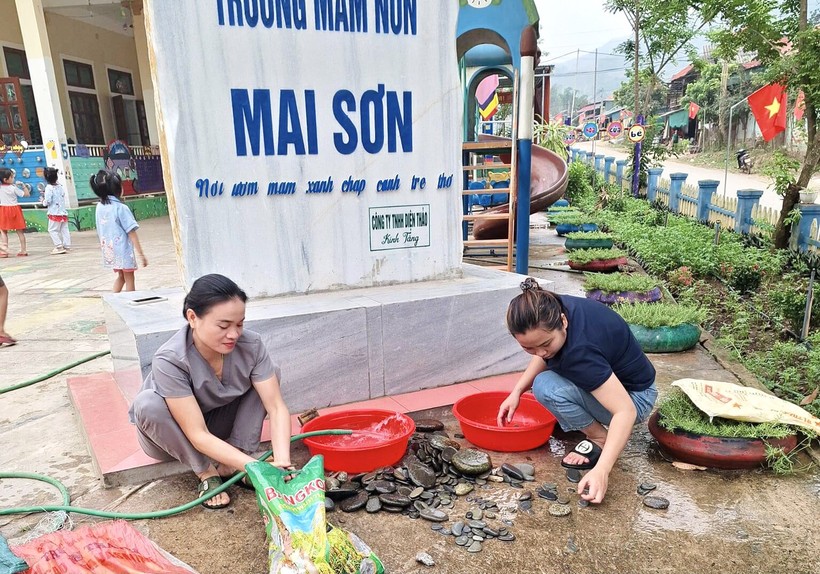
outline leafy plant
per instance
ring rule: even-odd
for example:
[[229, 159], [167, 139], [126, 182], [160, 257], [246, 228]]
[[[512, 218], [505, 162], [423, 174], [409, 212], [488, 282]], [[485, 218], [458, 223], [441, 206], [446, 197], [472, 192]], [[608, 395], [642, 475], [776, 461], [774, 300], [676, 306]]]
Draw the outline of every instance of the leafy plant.
[[565, 213], [551, 214], [548, 217], [550, 222], [554, 224], [561, 224], [580, 225], [586, 223], [594, 223], [594, 218], [581, 212], [563, 212]]
[[678, 389], [674, 389], [670, 394], [659, 402], [658, 406], [660, 426], [669, 431], [680, 431], [689, 432], [701, 435], [729, 438], [749, 438], [753, 439], [776, 438], [784, 438], [796, 432], [786, 425], [771, 423], [751, 423], [716, 417], [711, 419], [692, 402], [686, 394]]
[[598, 181], [599, 176], [596, 173], [593, 167], [585, 163], [577, 161], [574, 161], [569, 164], [567, 190], [564, 195], [572, 205], [582, 209], [591, 210], [597, 201], [597, 195], [593, 183]]
[[585, 291], [599, 290], [608, 293], [614, 293], [627, 291], [642, 292], [648, 291], [658, 286], [659, 282], [650, 276], [644, 275], [632, 275], [624, 273], [613, 273], [609, 274], [601, 273], [585, 273], [585, 282], [583, 287]]
[[533, 127], [533, 140], [535, 144], [551, 151], [565, 160], [568, 160], [567, 145], [564, 140], [565, 135], [573, 128], [557, 122], [546, 122], [539, 116], [534, 120]]
[[616, 248], [610, 249], [585, 249], [572, 252], [569, 257], [570, 261], [577, 264], [585, 264], [594, 261], [602, 261], [615, 259], [626, 256], [625, 252]]
[[585, 232], [582, 231], [578, 232], [572, 232], [565, 235], [569, 239], [584, 239], [593, 240], [608, 239], [612, 239], [612, 235], [609, 233], [599, 231], [595, 231]]
[[706, 310], [690, 306], [659, 302], [655, 303], [619, 304], [612, 307], [627, 323], [644, 326], [648, 328], [654, 328], [666, 326], [672, 327], [684, 324], [699, 325], [707, 318]]

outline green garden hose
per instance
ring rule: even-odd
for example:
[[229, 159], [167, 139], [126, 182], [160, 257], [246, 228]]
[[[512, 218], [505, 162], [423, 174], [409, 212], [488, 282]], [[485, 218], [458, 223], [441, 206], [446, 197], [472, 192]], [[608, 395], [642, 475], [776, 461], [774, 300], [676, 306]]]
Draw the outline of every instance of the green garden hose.
[[[138, 520], [168, 517], [191, 509], [205, 501], [226, 490], [245, 476], [246, 472], [242, 471], [227, 480], [219, 487], [190, 502], [177, 507], [165, 510], [141, 513], [122, 513], [75, 507], [70, 504], [70, 496], [64, 485], [58, 481], [47, 476], [30, 473], [0, 473], [0, 479], [32, 479], [48, 483], [59, 489], [63, 497], [63, 505], [48, 505], [0, 509], [0, 516], [46, 512], [60, 512], [73, 513], [113, 519]], [[314, 431], [291, 436], [291, 442], [312, 436], [352, 434], [353, 431], [344, 429]], [[272, 454], [270, 450], [261, 455], [258, 460], [264, 460]]]
[[64, 366], [31, 380], [27, 381], [4, 388], [0, 388], [0, 395], [16, 390], [30, 386], [48, 379], [70, 369], [103, 356], [110, 354], [110, 350], [106, 351], [103, 351]]

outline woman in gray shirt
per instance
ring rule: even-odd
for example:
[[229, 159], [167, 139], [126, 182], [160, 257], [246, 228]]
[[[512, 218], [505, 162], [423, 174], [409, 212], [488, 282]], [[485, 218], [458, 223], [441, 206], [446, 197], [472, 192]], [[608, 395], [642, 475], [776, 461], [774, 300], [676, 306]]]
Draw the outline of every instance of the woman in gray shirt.
[[[201, 481], [198, 488], [199, 496], [219, 486], [223, 479], [255, 460], [249, 454], [259, 449], [262, 425], [266, 415], [270, 417], [274, 467], [292, 468], [290, 457], [290, 414], [281, 396], [279, 382], [280, 370], [272, 361], [259, 334], [243, 330], [247, 296], [233, 281], [221, 275], [213, 274], [197, 278], [185, 299], [183, 314], [188, 323], [157, 351], [153, 359], [151, 372], [146, 378], [130, 410], [131, 421], [136, 425], [139, 443], [148, 455], [159, 460], [178, 460], [191, 467]], [[206, 501], [203, 506], [213, 509], [227, 507], [231, 500], [226, 491]]]

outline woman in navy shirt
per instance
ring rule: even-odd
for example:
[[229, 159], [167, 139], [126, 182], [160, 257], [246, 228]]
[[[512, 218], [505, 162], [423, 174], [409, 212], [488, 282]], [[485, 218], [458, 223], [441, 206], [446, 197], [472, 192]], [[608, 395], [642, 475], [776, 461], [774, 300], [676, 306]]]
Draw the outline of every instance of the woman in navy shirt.
[[562, 466], [582, 470], [591, 469], [578, 483], [578, 493], [593, 504], [602, 502], [607, 490], [609, 473], [626, 444], [634, 424], [647, 419], [657, 398], [657, 390], [654, 383], [655, 370], [622, 318], [607, 306], [589, 299], [555, 294], [541, 288], [535, 279], [529, 278], [521, 284], [522, 292], [511, 301], [506, 316], [508, 329], [524, 350], [534, 357], [497, 413], [499, 427], [511, 421], [518, 406], [521, 394], [532, 388], [533, 394], [557, 419], [564, 431], [580, 431], [587, 436], [562, 461]]

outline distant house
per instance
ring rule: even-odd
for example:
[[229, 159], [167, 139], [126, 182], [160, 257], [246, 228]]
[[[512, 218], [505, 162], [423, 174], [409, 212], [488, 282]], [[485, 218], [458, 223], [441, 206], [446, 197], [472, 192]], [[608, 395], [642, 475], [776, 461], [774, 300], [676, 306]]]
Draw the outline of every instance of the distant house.
[[699, 71], [695, 68], [693, 64], [689, 64], [684, 68], [673, 75], [670, 81], [666, 104], [668, 110], [677, 110], [681, 106], [680, 102], [686, 91], [686, 87], [698, 79], [700, 75]]
[[574, 125], [581, 125], [590, 121], [596, 121], [599, 125], [603, 125], [606, 120], [606, 113], [614, 108], [614, 98], [610, 96], [596, 102], [584, 106], [578, 110], [575, 118]]

